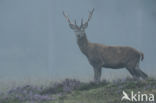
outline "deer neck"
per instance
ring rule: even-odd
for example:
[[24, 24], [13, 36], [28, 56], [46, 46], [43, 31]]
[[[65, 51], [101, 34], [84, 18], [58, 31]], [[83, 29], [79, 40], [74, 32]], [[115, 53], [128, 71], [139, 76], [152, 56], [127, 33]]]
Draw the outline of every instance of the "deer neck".
[[77, 39], [77, 42], [80, 49], [82, 53], [85, 53], [83, 54], [87, 55], [88, 49], [88, 42], [89, 44], [87, 37], [85, 33], [84, 32], [84, 36]]

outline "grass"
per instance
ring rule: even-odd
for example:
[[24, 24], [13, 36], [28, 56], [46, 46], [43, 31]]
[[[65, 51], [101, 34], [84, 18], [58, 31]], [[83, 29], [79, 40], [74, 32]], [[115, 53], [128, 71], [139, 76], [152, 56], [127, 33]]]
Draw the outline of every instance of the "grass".
[[[138, 93], [139, 90], [142, 93], [147, 93], [156, 95], [156, 80], [154, 79], [149, 79], [142, 81], [138, 81], [131, 79], [128, 78], [124, 80], [118, 80], [111, 82], [103, 81], [99, 84], [96, 84], [92, 82], [88, 83], [83, 83], [79, 81], [70, 79], [67, 79], [60, 83], [57, 83], [48, 87], [43, 88], [35, 87], [36, 88], [29, 86], [21, 87], [21, 89], [19, 89], [15, 90], [15, 93], [12, 93], [13, 96], [10, 96], [10, 94], [5, 95], [8, 96], [7, 100], [4, 100], [4, 99], [0, 97], [0, 103], [130, 103], [129, 101], [125, 101], [121, 102], [122, 92], [123, 90], [127, 92], [126, 93], [130, 94], [131, 91], [134, 91], [134, 93]], [[32, 98], [35, 94], [39, 94], [38, 97], [29, 99], [31, 98], [26, 98], [22, 97], [23, 98], [25, 98], [23, 100], [19, 100], [13, 95], [17, 95], [19, 91], [20, 94], [18, 95], [26, 95], [25, 97], [28, 95], [26, 94], [22, 94], [24, 90], [27, 90], [27, 92], [33, 91], [35, 93], [32, 93]], [[52, 98], [54, 99], [49, 99]], [[139, 102], [142, 103], [144, 102]]]
[[[136, 81], [130, 80], [122, 82], [120, 81], [115, 82], [111, 83], [106, 83], [108, 84], [98, 87], [97, 85], [97, 87], [86, 90], [80, 90], [74, 91], [71, 93], [67, 95], [62, 99], [63, 103], [121, 103], [122, 92], [123, 90], [129, 93], [132, 91], [134, 91], [136, 94], [139, 90], [142, 93], [152, 93], [156, 95], [156, 81], [152, 79], [149, 79], [145, 81]], [[50, 103], [59, 103], [60, 100], [59, 99], [52, 102]], [[128, 101], [124, 101], [124, 103], [131, 103]]]

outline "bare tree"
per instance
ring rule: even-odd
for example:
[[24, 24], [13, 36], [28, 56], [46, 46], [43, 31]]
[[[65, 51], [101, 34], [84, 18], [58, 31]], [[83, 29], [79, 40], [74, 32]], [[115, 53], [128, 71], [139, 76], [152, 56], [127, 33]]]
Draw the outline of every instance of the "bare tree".
[[139, 62], [144, 59], [144, 57], [143, 53], [138, 51], [135, 49], [131, 47], [125, 46], [108, 46], [100, 44], [94, 43], [89, 42], [86, 35], [85, 30], [86, 29], [94, 11], [94, 8], [93, 10], [89, 12], [89, 15], [87, 21], [83, 23], [83, 19], [81, 19], [81, 24], [79, 27], [76, 23], [76, 21], [75, 19], [75, 23], [72, 23], [67, 15], [63, 12], [63, 14], [69, 24], [69, 27], [75, 32], [77, 39], [77, 43], [82, 53], [87, 57], [89, 62], [92, 66], [94, 70], [94, 80], [97, 84], [98, 83], [100, 82], [102, 67], [116, 69], [122, 68], [126, 68], [134, 78], [138, 79], [140, 77], [144, 79], [148, 77], [139, 67]]

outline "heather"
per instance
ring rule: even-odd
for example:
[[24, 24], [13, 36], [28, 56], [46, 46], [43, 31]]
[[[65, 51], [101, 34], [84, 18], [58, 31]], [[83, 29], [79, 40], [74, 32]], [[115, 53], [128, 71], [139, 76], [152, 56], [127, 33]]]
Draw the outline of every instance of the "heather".
[[[60, 82], [56, 82], [48, 85], [49, 86], [40, 86], [26, 85], [12, 88], [5, 92], [0, 92], [0, 103], [112, 103], [121, 102], [122, 91], [130, 92], [131, 90], [136, 91], [140, 91], [144, 93], [151, 93], [156, 94], [156, 80], [151, 78], [146, 80], [136, 80], [129, 78], [125, 78], [127, 79], [122, 79], [116, 80], [109, 82], [105, 80], [101, 81], [98, 85], [93, 82], [82, 82], [78, 80], [74, 79], [66, 79]], [[126, 103], [126, 102], [127, 101], [123, 102]]]

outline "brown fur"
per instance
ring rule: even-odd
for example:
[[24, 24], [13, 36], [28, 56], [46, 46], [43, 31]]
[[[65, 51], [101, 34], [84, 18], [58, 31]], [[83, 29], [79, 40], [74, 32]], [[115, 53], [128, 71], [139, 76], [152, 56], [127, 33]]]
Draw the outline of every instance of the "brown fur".
[[[77, 42], [81, 51], [85, 54], [88, 59], [89, 63], [93, 66], [95, 72], [101, 72], [101, 70], [100, 70], [102, 67], [115, 69], [126, 68], [128, 69], [133, 76], [137, 78], [140, 77], [145, 78], [148, 76], [144, 73], [138, 68], [137, 69], [142, 72], [137, 74], [137, 71], [135, 71], [136, 67], [139, 65], [139, 61], [142, 60], [143, 60], [144, 57], [142, 52], [140, 52], [135, 49], [131, 47], [125, 46], [108, 46], [100, 44], [88, 42], [87, 38], [85, 33], [84, 36], [78, 39]], [[94, 78], [98, 83], [101, 76], [101, 73], [98, 73], [99, 77], [97, 76]]]
[[77, 38], [77, 42], [79, 47], [81, 51], [88, 59], [89, 63], [93, 66], [94, 70], [94, 81], [97, 83], [99, 83], [101, 76], [102, 67], [116, 69], [122, 68], [126, 68], [134, 78], [140, 78], [140, 77], [144, 79], [148, 77], [139, 67], [139, 62], [144, 59], [144, 57], [143, 53], [138, 51], [135, 49], [131, 47], [125, 46], [108, 46], [100, 44], [94, 43], [89, 42], [86, 35], [85, 30], [87, 27], [93, 13], [94, 9], [89, 13], [89, 16], [87, 22], [83, 23], [83, 19], [81, 22], [81, 24], [79, 27], [76, 23], [76, 21], [75, 20], [75, 24], [71, 23], [71, 22], [68, 16], [63, 12], [64, 17], [65, 17], [68, 22], [71, 29], [74, 30], [75, 33]]

